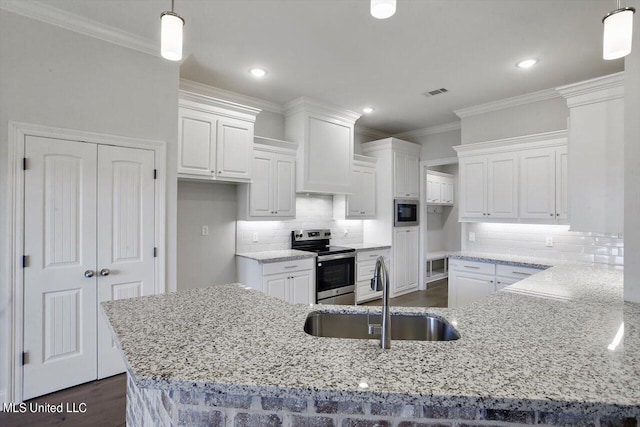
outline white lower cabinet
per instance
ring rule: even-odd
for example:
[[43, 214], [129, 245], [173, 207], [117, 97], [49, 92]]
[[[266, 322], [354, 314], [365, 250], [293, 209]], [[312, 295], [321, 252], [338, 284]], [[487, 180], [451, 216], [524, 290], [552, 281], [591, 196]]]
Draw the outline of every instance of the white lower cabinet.
[[402, 227], [394, 229], [393, 243], [392, 248], [393, 252], [392, 263], [390, 294], [393, 297], [417, 290], [419, 285], [419, 265], [418, 261], [419, 247], [419, 227]]
[[389, 268], [390, 249], [377, 249], [375, 250], [359, 251], [356, 255], [356, 303], [359, 303], [379, 298], [382, 296], [382, 291], [372, 291], [370, 282], [374, 275], [376, 261], [379, 256], [383, 256], [388, 270]]
[[254, 289], [259, 290], [270, 296], [292, 303], [315, 304], [315, 258], [308, 258], [288, 261], [264, 263], [249, 258], [238, 256], [236, 260], [237, 274], [239, 282]]
[[449, 263], [448, 304], [449, 308], [461, 307], [501, 290], [505, 287], [524, 279], [542, 270], [539, 268], [515, 266], [490, 262], [469, 261], [451, 258]]

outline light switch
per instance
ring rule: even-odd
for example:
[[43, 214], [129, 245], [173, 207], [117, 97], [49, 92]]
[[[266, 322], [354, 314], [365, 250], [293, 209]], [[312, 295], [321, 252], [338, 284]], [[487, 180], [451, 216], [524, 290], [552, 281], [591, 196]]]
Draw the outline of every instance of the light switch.
[[204, 236], [208, 236], [209, 234], [209, 227], [205, 225], [203, 227], [202, 225], [202, 230], [201, 235]]
[[475, 242], [475, 238], [476, 238], [475, 232], [469, 232], [468, 235], [468, 240], [471, 242]]
[[255, 243], [259, 242], [259, 237], [258, 232], [253, 232], [252, 240], [254, 244]]
[[551, 236], [546, 236], [546, 247], [553, 247], [553, 237]]

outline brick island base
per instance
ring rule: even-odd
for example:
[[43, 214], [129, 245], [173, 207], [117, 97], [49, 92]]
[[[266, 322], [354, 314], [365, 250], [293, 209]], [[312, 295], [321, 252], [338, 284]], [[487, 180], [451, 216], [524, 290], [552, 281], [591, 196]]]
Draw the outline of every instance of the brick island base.
[[640, 425], [640, 420], [635, 418], [616, 418], [564, 413], [551, 413], [536, 411], [516, 411], [457, 407], [453, 408], [432, 406], [402, 405], [393, 405], [381, 403], [342, 402], [322, 400], [281, 398], [198, 392], [170, 391], [138, 387], [128, 373], [126, 423], [128, 427], [220, 426], [247, 427], [274, 426], [309, 427], [424, 427], [488, 426], [561, 425], [611, 427], [616, 426], [631, 427]]

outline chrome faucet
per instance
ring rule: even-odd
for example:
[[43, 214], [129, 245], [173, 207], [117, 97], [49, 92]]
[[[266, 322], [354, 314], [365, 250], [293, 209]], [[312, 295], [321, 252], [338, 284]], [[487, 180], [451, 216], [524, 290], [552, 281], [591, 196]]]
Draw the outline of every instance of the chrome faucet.
[[375, 291], [383, 291], [382, 322], [381, 324], [368, 324], [368, 330], [369, 334], [375, 334], [380, 333], [381, 337], [380, 345], [382, 349], [389, 349], [391, 346], [391, 325], [389, 307], [389, 277], [384, 258], [383, 256], [379, 256], [376, 261], [374, 276], [371, 280], [371, 289]]

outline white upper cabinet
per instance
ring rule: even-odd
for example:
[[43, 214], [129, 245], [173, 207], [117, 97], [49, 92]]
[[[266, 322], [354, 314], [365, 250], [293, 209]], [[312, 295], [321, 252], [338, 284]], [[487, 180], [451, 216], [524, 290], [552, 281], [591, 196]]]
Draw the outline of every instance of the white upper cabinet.
[[460, 161], [460, 221], [518, 222], [539, 223], [551, 223], [566, 222], [568, 215], [567, 203], [568, 197], [567, 175], [568, 155], [565, 130], [548, 133], [461, 146], [456, 147]]
[[570, 215], [569, 220], [572, 230], [609, 233], [623, 233], [624, 190], [624, 73], [619, 73], [561, 87], [557, 89], [566, 99], [569, 110], [569, 135], [568, 180], [571, 191], [567, 198]]
[[426, 184], [427, 204], [448, 205], [454, 205], [454, 194], [455, 180], [453, 175], [435, 171], [428, 171], [426, 177]]
[[180, 91], [178, 133], [178, 178], [184, 178], [244, 182], [251, 181], [251, 171], [253, 160], [253, 139], [255, 119], [260, 110], [185, 91]]
[[283, 141], [260, 137], [255, 137], [255, 143], [253, 153], [253, 164], [252, 168], [253, 178], [251, 183], [239, 187], [238, 196], [239, 219], [250, 220], [279, 219], [295, 219], [295, 159], [297, 144]]
[[363, 156], [356, 155], [354, 158], [352, 176], [352, 194], [346, 196], [346, 218], [374, 218], [376, 215], [376, 163], [377, 159]]
[[544, 219], [567, 220], [567, 165], [568, 155], [566, 147], [550, 147], [534, 150], [529, 150], [521, 152], [520, 187], [520, 217], [527, 219]]
[[414, 155], [398, 151], [394, 151], [393, 155], [394, 161], [394, 197], [399, 198], [419, 198], [419, 157]]
[[304, 98], [299, 98], [285, 105], [285, 138], [298, 143], [296, 178], [296, 192], [346, 194], [351, 193], [352, 165], [352, 159], [354, 152], [354, 123], [361, 115], [350, 111], [329, 106]]

